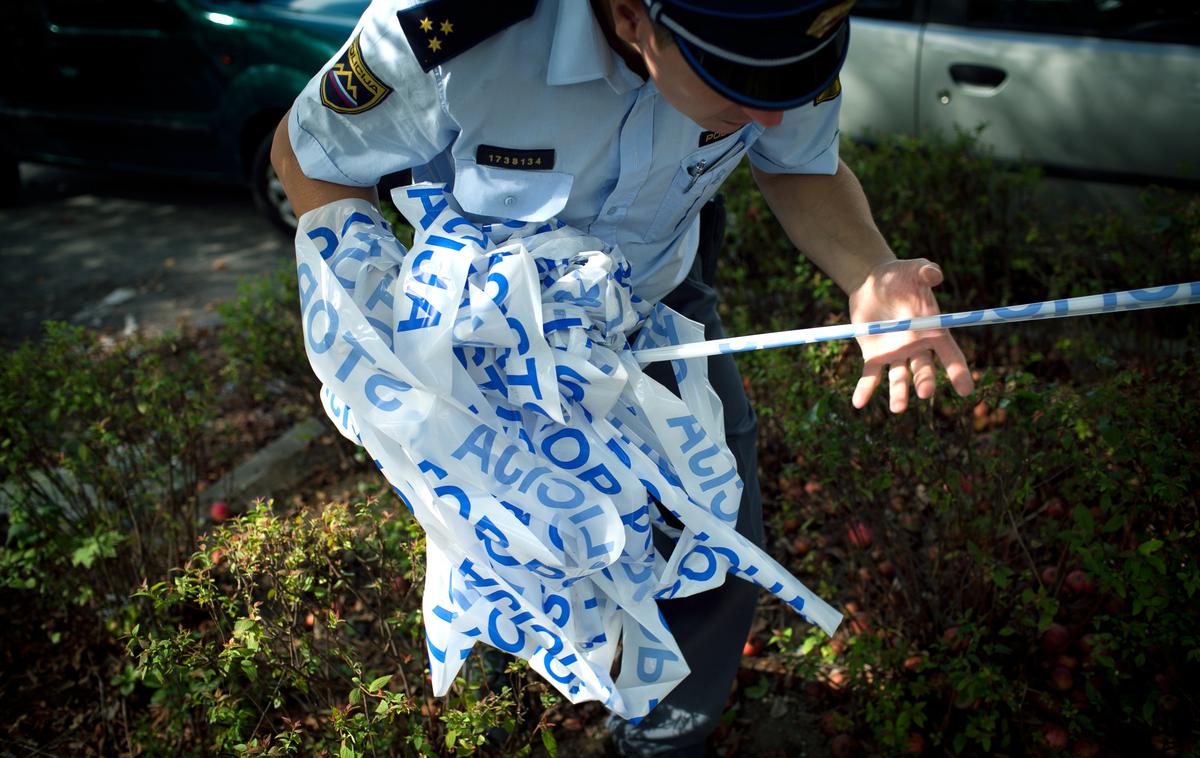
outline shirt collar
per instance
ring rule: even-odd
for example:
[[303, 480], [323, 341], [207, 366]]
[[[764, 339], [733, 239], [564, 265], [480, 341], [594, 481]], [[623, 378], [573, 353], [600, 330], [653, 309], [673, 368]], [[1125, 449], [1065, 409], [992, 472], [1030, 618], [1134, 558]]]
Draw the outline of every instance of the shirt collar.
[[630, 70], [608, 43], [588, 0], [561, 0], [558, 4], [558, 11], [547, 73], [547, 84], [552, 85], [564, 85], [580, 83], [604, 78], [617, 94], [623, 94], [644, 84], [644, 80]]

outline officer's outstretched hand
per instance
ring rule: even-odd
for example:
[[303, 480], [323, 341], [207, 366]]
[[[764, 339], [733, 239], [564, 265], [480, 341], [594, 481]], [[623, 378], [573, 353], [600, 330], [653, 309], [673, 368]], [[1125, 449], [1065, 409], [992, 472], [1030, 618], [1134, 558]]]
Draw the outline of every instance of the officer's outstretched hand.
[[[973, 391], [974, 384], [963, 353], [947, 330], [888, 333], [858, 338], [865, 363], [853, 396], [853, 406], [863, 408], [878, 385], [887, 366], [891, 412], [900, 413], [907, 409], [910, 377], [919, 398], [928, 399], [935, 393], [937, 372], [934, 365], [934, 355], [942, 363], [955, 390], [963, 397]], [[849, 295], [851, 321], [857, 323], [939, 314], [939, 309], [931, 289], [943, 281], [942, 269], [926, 259], [894, 260], [877, 266], [859, 288]]]

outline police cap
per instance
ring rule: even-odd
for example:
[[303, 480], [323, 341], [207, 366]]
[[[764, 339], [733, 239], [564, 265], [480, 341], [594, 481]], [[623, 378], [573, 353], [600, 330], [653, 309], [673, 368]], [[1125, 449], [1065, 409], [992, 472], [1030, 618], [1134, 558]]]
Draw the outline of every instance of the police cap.
[[835, 82], [847, 52], [849, 40], [848, 14], [855, 0], [644, 0], [651, 18], [671, 32], [685, 60], [708, 86], [735, 103], [758, 109], [784, 110], [812, 102]]

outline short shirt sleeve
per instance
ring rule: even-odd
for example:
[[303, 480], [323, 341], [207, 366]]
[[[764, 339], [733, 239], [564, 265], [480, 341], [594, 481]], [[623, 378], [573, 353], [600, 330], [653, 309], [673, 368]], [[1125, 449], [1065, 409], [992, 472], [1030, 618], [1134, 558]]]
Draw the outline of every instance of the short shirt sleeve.
[[430, 162], [450, 144], [457, 130], [446, 112], [437, 68], [426, 74], [417, 62], [395, 15], [400, 4], [393, 0], [374, 0], [347, 43], [306, 86], [294, 103], [289, 121], [290, 141], [304, 174], [310, 178], [351, 186], [373, 186], [385, 175]]
[[809, 104], [785, 112], [781, 124], [765, 130], [748, 151], [751, 163], [760, 170], [771, 173], [835, 174], [838, 166], [838, 145], [840, 133], [838, 123], [841, 100], [839, 96], [818, 105]]

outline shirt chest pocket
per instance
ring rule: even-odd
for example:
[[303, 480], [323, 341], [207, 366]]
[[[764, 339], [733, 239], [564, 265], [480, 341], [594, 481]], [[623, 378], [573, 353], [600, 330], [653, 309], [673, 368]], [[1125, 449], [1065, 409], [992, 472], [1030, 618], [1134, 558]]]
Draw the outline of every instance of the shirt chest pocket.
[[484, 166], [467, 159], [458, 159], [455, 163], [454, 197], [464, 211], [475, 216], [487, 217], [492, 220], [516, 220], [528, 222], [545, 221], [560, 213], [566, 205], [573, 182], [573, 176], [567, 173], [550, 171], [532, 171]]
[[746, 143], [739, 137], [734, 137], [704, 148], [691, 154], [681, 162], [646, 233], [646, 240], [651, 241], [665, 240], [674, 237], [682, 227], [716, 191], [722, 182], [737, 165], [746, 151]]

